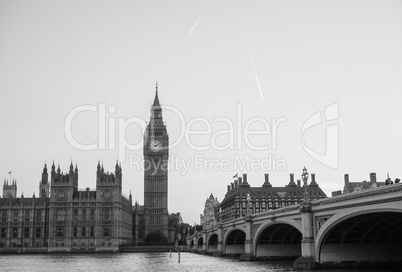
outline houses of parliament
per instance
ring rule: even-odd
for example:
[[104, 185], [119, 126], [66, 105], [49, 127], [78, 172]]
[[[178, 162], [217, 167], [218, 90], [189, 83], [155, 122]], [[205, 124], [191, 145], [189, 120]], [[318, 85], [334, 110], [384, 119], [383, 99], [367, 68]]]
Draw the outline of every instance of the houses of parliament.
[[44, 165], [39, 186], [39, 194], [31, 197], [17, 196], [17, 180], [4, 180], [2, 197], [0, 199], [0, 252], [6, 252], [14, 250], [32, 252], [106, 251], [117, 251], [122, 245], [136, 245], [144, 243], [146, 236], [150, 233], [158, 231], [168, 238], [168, 170], [165, 166], [168, 162], [168, 149], [169, 139], [166, 128], [162, 118], [162, 109], [159, 102], [158, 93], [158, 86], [156, 86], [156, 94], [151, 110], [150, 120], [144, 134], [144, 141], [143, 154], [145, 163], [150, 163], [152, 167], [144, 171], [144, 205], [133, 203], [131, 193], [127, 199], [122, 193], [123, 174], [121, 166], [117, 161], [113, 172], [107, 172], [99, 161], [96, 167], [96, 190], [87, 189], [83, 190], [78, 189], [78, 182], [79, 174], [77, 165], [70, 164], [68, 172], [62, 172], [60, 165], [56, 167], [53, 161], [50, 169]]

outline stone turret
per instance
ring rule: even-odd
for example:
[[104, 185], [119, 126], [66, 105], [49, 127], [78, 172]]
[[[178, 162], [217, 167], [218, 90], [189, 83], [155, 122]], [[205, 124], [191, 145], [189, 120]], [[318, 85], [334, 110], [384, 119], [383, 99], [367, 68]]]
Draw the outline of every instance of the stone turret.
[[96, 185], [99, 186], [108, 186], [108, 184], [112, 186], [117, 186], [121, 188], [122, 184], [122, 170], [121, 165], [120, 165], [116, 162], [114, 174], [109, 172], [105, 173], [103, 166], [103, 163], [101, 167], [99, 162], [98, 161], [97, 172], [97, 178]]
[[49, 196], [49, 189], [48, 174], [47, 167], [46, 163], [45, 163], [42, 174], [42, 178], [40, 182], [39, 183], [39, 191], [40, 197], [48, 198]]
[[96, 186], [97, 194], [96, 196], [98, 200], [107, 201], [115, 200], [115, 201], [121, 197], [122, 187], [122, 169], [118, 162], [116, 162], [115, 169], [114, 173], [105, 172], [103, 166], [104, 165], [100, 166], [100, 162], [98, 162], [97, 169], [97, 175]]
[[74, 173], [74, 168], [71, 161], [69, 173], [63, 173], [60, 168], [60, 164], [58, 165], [57, 172], [54, 169], [54, 161], [53, 163], [51, 175], [51, 186], [59, 185], [64, 186], [69, 186], [73, 187], [74, 191], [78, 189], [78, 170]]
[[12, 183], [10, 179], [10, 185], [7, 179], [4, 181], [3, 190], [3, 198], [16, 198], [17, 196], [17, 183], [13, 178]]

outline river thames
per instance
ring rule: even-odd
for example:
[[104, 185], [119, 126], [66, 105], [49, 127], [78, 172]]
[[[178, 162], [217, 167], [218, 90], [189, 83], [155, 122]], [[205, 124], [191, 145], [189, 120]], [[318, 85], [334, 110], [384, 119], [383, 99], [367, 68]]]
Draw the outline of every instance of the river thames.
[[[292, 261], [241, 262], [236, 259], [214, 257], [210, 256], [188, 253], [181, 253], [180, 258], [180, 264], [178, 261], [178, 255], [175, 251], [170, 258], [170, 253], [120, 253], [112, 254], [108, 253], [86, 254], [55, 254], [33, 255], [0, 255], [0, 271], [27, 271], [31, 272], [76, 271], [122, 271], [126, 272], [131, 271], [222, 271], [246, 271], [250, 272], [265, 271], [299, 271], [292, 269]], [[356, 271], [354, 270], [313, 270], [316, 271]], [[364, 269], [358, 271], [378, 271], [378, 269]]]

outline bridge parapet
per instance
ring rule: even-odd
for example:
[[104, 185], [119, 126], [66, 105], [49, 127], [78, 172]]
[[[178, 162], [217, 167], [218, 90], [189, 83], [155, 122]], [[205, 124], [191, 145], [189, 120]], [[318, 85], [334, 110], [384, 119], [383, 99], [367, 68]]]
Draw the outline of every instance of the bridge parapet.
[[387, 202], [394, 198], [401, 199], [402, 187], [402, 183], [397, 184], [389, 185], [380, 187], [363, 190], [332, 197], [330, 198], [326, 198], [314, 201], [311, 202], [313, 212], [319, 211], [327, 209], [341, 209], [345, 205], [351, 205], [357, 206], [373, 202], [374, 205], [377, 202]]
[[[254, 222], [259, 220], [263, 220], [268, 218], [270, 219], [284, 216], [288, 216], [289, 214], [298, 213], [299, 213], [299, 206], [301, 205], [293, 205], [291, 206], [287, 206], [283, 208], [280, 208], [266, 211], [262, 212], [256, 213], [251, 214], [252, 217]], [[246, 215], [246, 216], [224, 220], [221, 222], [225, 228], [226, 227], [231, 226], [236, 224], [239, 222], [244, 222], [247, 218], [247, 221], [250, 215]]]

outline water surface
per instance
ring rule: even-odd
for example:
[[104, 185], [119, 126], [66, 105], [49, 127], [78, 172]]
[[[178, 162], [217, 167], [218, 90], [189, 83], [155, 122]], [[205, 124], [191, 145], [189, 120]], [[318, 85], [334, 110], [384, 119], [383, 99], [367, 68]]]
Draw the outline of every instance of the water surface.
[[[114, 254], [110, 253], [76, 254], [49, 254], [39, 255], [35, 254], [13, 255], [0, 255], [0, 271], [47, 272], [60, 271], [97, 271], [101, 272], [120, 271], [124, 272], [133, 271], [198, 271], [217, 271], [221, 272], [232, 271], [245, 271], [249, 272], [266, 271], [297, 271], [292, 269], [292, 261], [286, 261], [244, 262], [235, 259], [215, 257], [190, 253], [180, 253], [180, 264], [178, 261], [178, 254], [174, 251], [171, 258], [169, 253], [118, 253]], [[352, 271], [357, 270], [313, 270], [316, 271], [335, 271], [339, 272]], [[379, 271], [363, 269], [361, 271]]]

